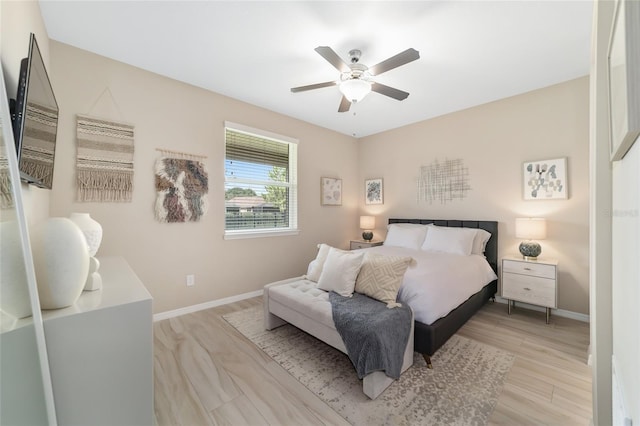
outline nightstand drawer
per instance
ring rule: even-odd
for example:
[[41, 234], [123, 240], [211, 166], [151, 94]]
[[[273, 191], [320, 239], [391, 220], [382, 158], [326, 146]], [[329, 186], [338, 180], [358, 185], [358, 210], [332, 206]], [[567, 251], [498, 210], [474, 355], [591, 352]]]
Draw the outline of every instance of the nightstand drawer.
[[549, 278], [555, 280], [556, 278], [556, 269], [555, 265], [545, 264], [540, 263], [509, 260], [503, 260], [503, 272], [508, 273], [512, 273], [537, 277]]
[[554, 279], [542, 278], [506, 272], [503, 271], [502, 292], [502, 297], [507, 299], [520, 301], [542, 306], [556, 308], [556, 283]]
[[369, 248], [377, 246], [381, 246], [383, 243], [383, 241], [379, 240], [363, 241], [365, 240], [351, 240], [350, 243], [350, 250], [362, 249]]
[[370, 246], [371, 245], [367, 243], [363, 243], [352, 241], [351, 241], [350, 245], [350, 249], [353, 250], [358, 249], [369, 248]]

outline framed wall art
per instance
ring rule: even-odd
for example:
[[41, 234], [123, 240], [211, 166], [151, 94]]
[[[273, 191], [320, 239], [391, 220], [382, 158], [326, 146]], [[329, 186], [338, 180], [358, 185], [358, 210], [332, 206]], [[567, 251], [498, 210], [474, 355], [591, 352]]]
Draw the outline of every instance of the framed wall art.
[[611, 161], [621, 160], [640, 134], [640, 28], [637, 24], [640, 20], [640, 2], [632, 1], [616, 0], [614, 17], [607, 55], [609, 100], [610, 142], [610, 149]]
[[321, 177], [321, 205], [329, 205], [338, 206], [342, 204], [342, 180], [338, 178]]
[[384, 179], [380, 178], [365, 180], [365, 204], [370, 205], [383, 204], [383, 180]]
[[440, 161], [436, 159], [430, 164], [425, 166], [421, 166], [419, 170], [419, 177], [417, 183], [418, 201], [424, 201], [431, 203], [438, 201], [442, 204], [456, 200], [462, 200], [467, 197], [470, 190], [471, 190], [469, 172], [462, 159], [457, 159]]
[[567, 162], [566, 158], [559, 158], [557, 159], [525, 162], [523, 166], [523, 188], [525, 200], [537, 200], [568, 199]]

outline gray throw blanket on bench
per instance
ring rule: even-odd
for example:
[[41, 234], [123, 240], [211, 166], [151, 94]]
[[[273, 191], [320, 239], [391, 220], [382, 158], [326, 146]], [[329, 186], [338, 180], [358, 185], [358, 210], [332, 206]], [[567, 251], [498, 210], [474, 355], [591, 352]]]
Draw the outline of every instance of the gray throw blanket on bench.
[[410, 333], [412, 316], [410, 308], [405, 306], [390, 309], [383, 303], [356, 292], [351, 298], [341, 296], [334, 292], [330, 292], [329, 299], [332, 306], [332, 314], [334, 323], [345, 345], [350, 359], [356, 370], [359, 379], [374, 371], [384, 371], [387, 376], [396, 379], [400, 377], [404, 354]]

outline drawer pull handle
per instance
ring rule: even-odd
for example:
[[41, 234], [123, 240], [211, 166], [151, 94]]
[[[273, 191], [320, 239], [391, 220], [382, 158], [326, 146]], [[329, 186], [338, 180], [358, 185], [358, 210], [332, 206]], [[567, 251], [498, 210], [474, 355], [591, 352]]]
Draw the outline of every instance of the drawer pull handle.
[[524, 270], [529, 271], [531, 271], [531, 268], [525, 267]]
[[527, 287], [525, 287], [524, 290], [529, 291], [531, 291], [531, 289]]

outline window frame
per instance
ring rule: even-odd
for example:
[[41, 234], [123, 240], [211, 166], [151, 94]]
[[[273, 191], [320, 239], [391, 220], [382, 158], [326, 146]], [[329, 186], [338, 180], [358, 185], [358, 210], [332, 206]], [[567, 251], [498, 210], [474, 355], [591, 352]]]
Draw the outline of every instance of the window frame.
[[[225, 240], [234, 239], [259, 238], [263, 237], [284, 236], [298, 235], [300, 231], [298, 227], [298, 184], [297, 169], [298, 157], [297, 153], [298, 143], [297, 139], [267, 131], [228, 121], [224, 121], [224, 148], [223, 166], [224, 180], [224, 186], [226, 189], [226, 184], [233, 180], [227, 180], [226, 170], [227, 154], [227, 130], [243, 133], [281, 143], [285, 143], [289, 145], [289, 152], [288, 156], [289, 168], [289, 181], [287, 185], [281, 185], [289, 188], [289, 226], [285, 228], [264, 228], [252, 229], [230, 230], [226, 229], [226, 207], [223, 227], [224, 231], [223, 236]], [[256, 183], [250, 179], [241, 179], [237, 182], [246, 183]]]

